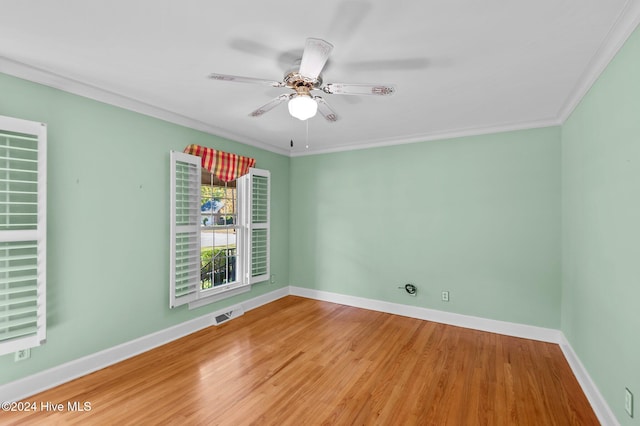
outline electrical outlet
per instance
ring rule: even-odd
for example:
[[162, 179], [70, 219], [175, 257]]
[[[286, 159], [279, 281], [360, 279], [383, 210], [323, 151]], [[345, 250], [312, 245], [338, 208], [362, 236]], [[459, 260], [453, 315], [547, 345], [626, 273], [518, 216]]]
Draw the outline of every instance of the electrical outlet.
[[20, 350], [16, 352], [15, 353], [15, 359], [14, 357], [15, 362], [17, 362], [25, 360], [30, 358], [30, 349], [28, 348], [26, 349]]
[[441, 296], [442, 301], [448, 302], [449, 300], [449, 292], [447, 291], [442, 291]]
[[633, 418], [633, 395], [629, 389], [625, 387], [625, 409], [629, 416]]

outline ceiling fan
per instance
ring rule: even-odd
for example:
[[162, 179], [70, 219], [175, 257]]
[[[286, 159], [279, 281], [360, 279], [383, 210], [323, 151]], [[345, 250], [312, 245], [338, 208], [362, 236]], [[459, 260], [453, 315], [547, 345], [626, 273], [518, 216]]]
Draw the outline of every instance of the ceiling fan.
[[385, 96], [393, 94], [395, 90], [394, 85], [329, 83], [324, 85], [321, 72], [327, 61], [333, 45], [324, 40], [316, 38], [307, 38], [303, 53], [298, 65], [294, 63], [294, 67], [285, 74], [283, 81], [274, 81], [249, 77], [213, 73], [208, 77], [215, 80], [266, 85], [273, 87], [285, 87], [292, 89], [295, 93], [282, 94], [249, 114], [253, 117], [258, 117], [271, 110], [283, 102], [288, 101], [288, 108], [291, 115], [301, 120], [305, 120], [314, 116], [318, 110], [328, 122], [334, 122], [339, 119], [335, 112], [321, 96], [312, 95], [312, 91], [320, 90], [327, 94], [352, 95], [370, 95]]

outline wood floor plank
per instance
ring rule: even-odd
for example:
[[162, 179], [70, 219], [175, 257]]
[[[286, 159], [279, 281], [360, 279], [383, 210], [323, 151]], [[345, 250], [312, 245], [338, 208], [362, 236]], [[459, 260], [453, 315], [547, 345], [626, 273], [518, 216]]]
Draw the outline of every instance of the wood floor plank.
[[84, 412], [55, 412], [42, 410], [20, 413], [0, 413], [0, 424], [115, 424], [124, 425], [155, 424], [198, 425], [357, 425], [598, 425], [597, 420], [558, 345], [499, 335], [297, 297], [289, 296], [254, 310], [219, 327], [211, 327], [125, 361], [26, 399], [39, 405], [45, 403], [91, 402], [91, 410]]

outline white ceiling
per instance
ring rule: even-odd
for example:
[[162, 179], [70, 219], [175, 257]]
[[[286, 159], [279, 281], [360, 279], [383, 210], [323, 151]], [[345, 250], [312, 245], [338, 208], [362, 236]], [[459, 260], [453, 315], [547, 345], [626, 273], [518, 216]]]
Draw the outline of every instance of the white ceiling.
[[[541, 0], [361, 1], [327, 0], [322, 2], [296, 1], [126, 0], [97, 1], [75, 0], [0, 0], [0, 71], [33, 80], [287, 155], [299, 155], [558, 124], [563, 121], [638, 23], [640, 14], [639, 0]], [[337, 123], [328, 123], [319, 114], [305, 123], [289, 116], [285, 103], [259, 118], [247, 114], [289, 89], [216, 81], [206, 78], [212, 72], [281, 80], [292, 58], [300, 55], [307, 37], [323, 38], [335, 46], [323, 75], [325, 83], [393, 83], [398, 91], [391, 97], [323, 95], [340, 117]]]

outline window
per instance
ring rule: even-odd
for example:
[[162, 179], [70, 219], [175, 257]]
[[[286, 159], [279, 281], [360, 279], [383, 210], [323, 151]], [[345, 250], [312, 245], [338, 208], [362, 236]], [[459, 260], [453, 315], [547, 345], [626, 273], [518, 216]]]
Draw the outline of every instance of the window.
[[223, 182], [201, 167], [201, 157], [171, 151], [171, 222], [170, 308], [188, 303], [191, 308], [250, 290], [251, 284], [267, 280], [269, 276], [269, 185], [270, 171], [250, 168], [249, 173], [231, 182]]
[[238, 243], [237, 238], [239, 232], [237, 208], [238, 204], [236, 183], [219, 181], [213, 174], [203, 169], [201, 175], [201, 185], [200, 189], [201, 199], [200, 205], [201, 217], [200, 245], [201, 249], [200, 290], [205, 290], [219, 287], [234, 282], [238, 279], [237, 272]]
[[46, 244], [46, 126], [40, 123], [0, 116], [0, 355], [34, 347], [44, 343], [46, 336], [46, 278], [45, 274]]

